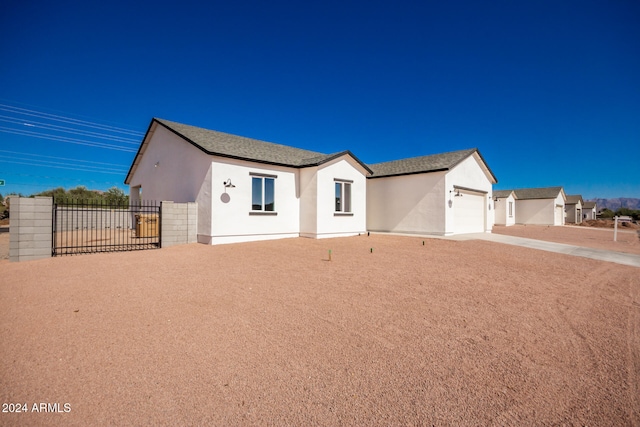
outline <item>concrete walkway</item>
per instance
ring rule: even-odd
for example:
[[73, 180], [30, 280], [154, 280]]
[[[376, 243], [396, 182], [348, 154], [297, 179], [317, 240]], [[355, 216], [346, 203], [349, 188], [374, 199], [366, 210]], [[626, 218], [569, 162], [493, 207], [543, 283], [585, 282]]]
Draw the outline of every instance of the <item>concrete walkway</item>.
[[611, 262], [636, 267], [640, 267], [640, 255], [619, 252], [564, 244], [511, 236], [502, 235], [493, 233], [474, 233], [473, 234], [457, 235], [445, 238], [455, 240], [483, 240], [525, 247], [559, 253], [590, 258], [598, 260]]

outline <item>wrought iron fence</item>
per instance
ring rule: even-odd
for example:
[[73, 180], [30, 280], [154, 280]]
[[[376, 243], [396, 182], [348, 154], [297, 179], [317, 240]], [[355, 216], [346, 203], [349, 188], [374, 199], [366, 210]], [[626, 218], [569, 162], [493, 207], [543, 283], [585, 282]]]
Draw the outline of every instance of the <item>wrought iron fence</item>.
[[104, 200], [66, 199], [54, 199], [53, 207], [52, 242], [52, 256], [108, 252], [141, 250], [159, 248], [161, 244], [160, 235], [161, 230], [160, 205], [154, 201], [138, 201], [130, 204], [121, 202], [111, 202]]

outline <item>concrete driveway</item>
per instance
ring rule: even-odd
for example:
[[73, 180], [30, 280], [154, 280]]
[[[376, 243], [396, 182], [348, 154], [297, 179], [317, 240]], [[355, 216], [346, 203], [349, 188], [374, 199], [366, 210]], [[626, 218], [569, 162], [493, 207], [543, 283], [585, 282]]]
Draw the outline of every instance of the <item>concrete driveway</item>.
[[470, 234], [451, 236], [445, 238], [453, 240], [483, 240], [547, 251], [577, 256], [616, 263], [636, 267], [640, 267], [640, 255], [593, 248], [584, 247], [520, 237], [510, 236], [493, 233], [474, 233]]

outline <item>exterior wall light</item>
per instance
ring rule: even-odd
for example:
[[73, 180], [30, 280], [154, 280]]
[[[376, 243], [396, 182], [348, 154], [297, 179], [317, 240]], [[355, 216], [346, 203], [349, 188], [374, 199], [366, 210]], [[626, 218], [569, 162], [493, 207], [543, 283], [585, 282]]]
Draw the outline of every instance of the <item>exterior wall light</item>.
[[233, 185], [230, 178], [223, 182], [225, 188], [235, 188], [235, 185]]

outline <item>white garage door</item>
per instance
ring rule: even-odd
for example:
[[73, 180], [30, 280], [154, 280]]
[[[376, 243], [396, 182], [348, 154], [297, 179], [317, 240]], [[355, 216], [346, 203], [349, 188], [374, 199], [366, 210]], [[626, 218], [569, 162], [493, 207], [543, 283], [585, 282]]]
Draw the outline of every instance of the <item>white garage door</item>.
[[460, 196], [452, 198], [454, 214], [454, 233], [470, 233], [485, 232], [485, 196], [476, 193], [460, 190]]
[[556, 205], [555, 210], [554, 226], [555, 225], [562, 225], [564, 224], [563, 220], [564, 214], [564, 210], [562, 206], [560, 205]]

